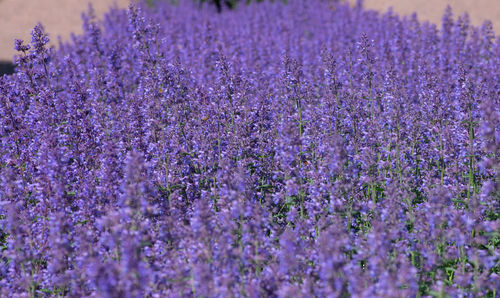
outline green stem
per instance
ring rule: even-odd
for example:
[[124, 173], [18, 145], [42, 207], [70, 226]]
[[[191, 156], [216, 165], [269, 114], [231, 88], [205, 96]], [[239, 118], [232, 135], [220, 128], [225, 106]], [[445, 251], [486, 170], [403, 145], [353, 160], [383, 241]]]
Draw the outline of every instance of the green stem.
[[467, 198], [467, 209], [468, 207], [471, 194], [471, 189], [474, 185], [474, 150], [473, 146], [474, 138], [474, 131], [472, 119], [471, 111], [469, 108], [469, 170], [468, 177]]

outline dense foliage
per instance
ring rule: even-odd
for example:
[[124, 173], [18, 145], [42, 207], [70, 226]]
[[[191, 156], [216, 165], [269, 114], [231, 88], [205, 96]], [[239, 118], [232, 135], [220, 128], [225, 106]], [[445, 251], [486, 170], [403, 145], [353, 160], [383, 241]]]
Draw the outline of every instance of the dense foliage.
[[83, 16], [84, 32], [56, 49], [47, 47], [48, 37], [40, 24], [34, 28], [29, 46], [16, 39], [16, 73], [0, 78], [0, 295], [135, 297], [216, 297], [237, 296], [324, 297], [341, 296], [374, 297], [499, 295], [500, 203], [500, 44], [487, 21], [480, 29], [470, 25], [467, 15], [454, 20], [450, 9], [445, 12], [440, 30], [433, 24], [419, 22], [416, 17], [402, 18], [390, 11], [384, 14], [334, 2], [295, 0], [288, 4], [265, 2], [218, 14], [187, 1], [175, 6], [158, 2], [152, 9], [145, 5], [132, 6], [127, 10], [111, 9], [100, 25], [90, 11]]

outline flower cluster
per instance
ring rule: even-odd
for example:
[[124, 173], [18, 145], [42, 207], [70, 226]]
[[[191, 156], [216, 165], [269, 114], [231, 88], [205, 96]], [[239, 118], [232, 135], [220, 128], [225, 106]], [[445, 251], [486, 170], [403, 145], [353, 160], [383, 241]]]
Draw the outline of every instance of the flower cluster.
[[336, 2], [291, 0], [287, 3], [267, 1], [216, 14], [211, 6], [200, 6], [190, 1], [132, 5], [126, 10], [111, 8], [101, 23], [97, 21], [91, 8], [84, 16], [84, 32], [55, 48], [47, 48], [48, 35], [40, 24], [33, 29], [30, 45], [16, 39], [16, 73], [0, 78], [0, 296], [201, 297], [324, 297], [495, 296], [500, 292], [500, 44], [488, 21], [480, 27], [471, 26], [467, 15], [454, 18], [450, 9], [444, 13], [442, 26], [419, 22], [416, 15], [402, 18], [391, 11], [381, 14], [363, 8], [360, 0], [355, 7]]

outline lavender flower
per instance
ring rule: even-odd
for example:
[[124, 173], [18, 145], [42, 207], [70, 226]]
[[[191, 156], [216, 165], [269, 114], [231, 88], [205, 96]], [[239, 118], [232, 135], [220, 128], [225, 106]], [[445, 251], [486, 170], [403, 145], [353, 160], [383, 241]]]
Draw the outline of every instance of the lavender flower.
[[467, 15], [455, 19], [450, 8], [445, 11], [441, 27], [419, 21], [416, 15], [401, 17], [391, 11], [381, 15], [365, 9], [359, 0], [355, 7], [339, 2], [289, 0], [243, 5], [220, 14], [186, 0], [173, 5], [168, 1], [138, 2], [127, 9], [111, 8], [100, 23], [91, 6], [83, 16], [83, 32], [54, 48], [40, 23], [33, 30], [30, 45], [14, 40], [16, 72], [0, 79], [0, 296], [207, 297], [244, 296], [254, 297], [425, 296], [494, 296], [498, 294], [498, 247], [500, 178], [499, 174], [500, 123], [499, 118], [500, 42], [488, 21], [479, 28], [471, 25]]

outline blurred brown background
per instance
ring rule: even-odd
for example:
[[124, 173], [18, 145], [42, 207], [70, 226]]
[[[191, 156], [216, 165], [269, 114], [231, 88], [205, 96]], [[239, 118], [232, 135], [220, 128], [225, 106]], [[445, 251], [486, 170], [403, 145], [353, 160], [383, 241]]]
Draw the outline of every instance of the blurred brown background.
[[392, 6], [395, 12], [404, 15], [410, 15], [414, 12], [417, 12], [420, 21], [429, 21], [440, 24], [442, 16], [447, 5], [452, 7], [455, 18], [460, 15], [466, 12], [469, 14], [472, 24], [477, 26], [481, 25], [484, 20], [489, 20], [493, 22], [495, 33], [499, 37], [500, 29], [500, 0], [365, 0], [365, 7], [385, 12], [388, 8]]
[[[127, 7], [129, 0], [8, 0], [0, 0], [0, 60], [11, 61], [14, 54], [13, 45], [13, 38], [19, 38], [30, 41], [30, 31], [38, 21], [42, 22], [51, 39], [56, 42], [59, 35], [66, 41], [71, 32], [81, 33], [81, 12], [86, 10], [90, 1], [93, 5], [99, 17], [115, 2], [119, 7]], [[485, 19], [489, 19], [493, 21], [496, 34], [500, 31], [500, 0], [365, 0], [365, 7], [385, 12], [389, 6], [393, 6], [395, 11], [401, 14], [408, 15], [415, 11], [419, 14], [419, 20], [429, 20], [438, 24], [447, 4], [452, 6], [455, 16], [467, 11], [470, 15], [473, 24], [478, 25]]]
[[57, 44], [57, 36], [61, 36], [66, 41], [69, 37], [71, 32], [80, 33], [82, 24], [81, 17], [81, 13], [87, 10], [89, 1], [92, 4], [99, 18], [107, 11], [109, 7], [115, 3], [120, 7], [127, 7], [129, 0], [22, 0], [0, 0], [0, 60], [4, 60], [11, 61], [14, 54], [14, 38], [19, 38], [28, 42], [31, 40], [30, 33], [32, 28], [40, 21], [48, 34], [53, 44]]

